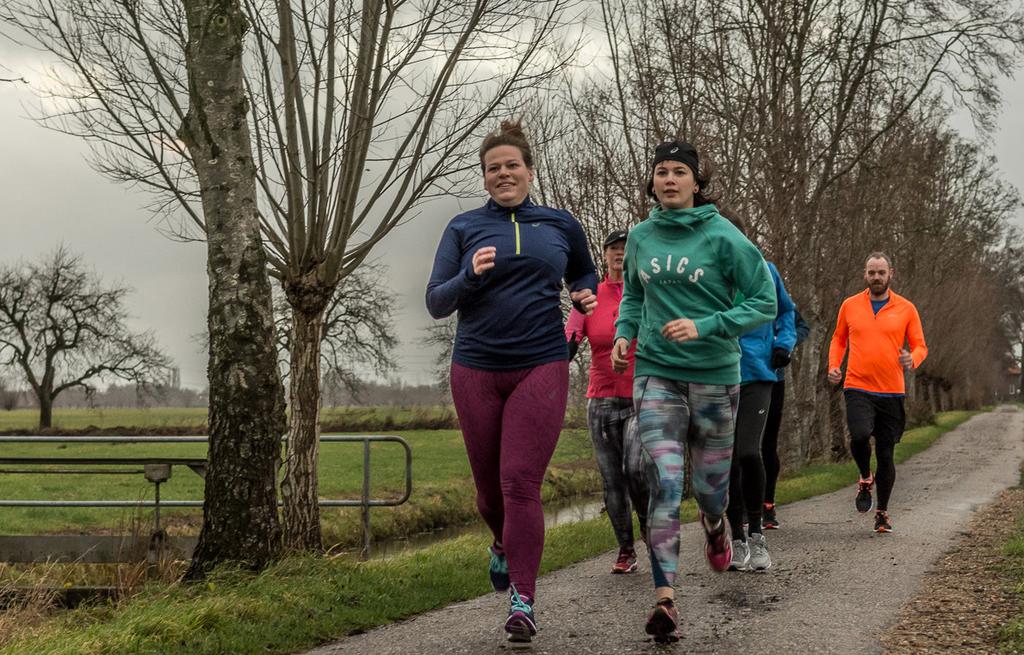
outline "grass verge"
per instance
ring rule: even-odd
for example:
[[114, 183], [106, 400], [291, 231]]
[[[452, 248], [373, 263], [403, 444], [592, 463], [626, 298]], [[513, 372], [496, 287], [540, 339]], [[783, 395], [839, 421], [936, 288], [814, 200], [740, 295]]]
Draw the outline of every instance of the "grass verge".
[[[0, 654], [74, 655], [187, 652], [192, 654], [293, 653], [326, 641], [461, 600], [487, 593], [483, 537], [470, 535], [389, 559], [360, 563], [347, 558], [291, 557], [259, 575], [220, 570], [205, 585], [152, 587], [120, 605], [80, 608], [0, 639]], [[614, 548], [614, 538], [604, 518], [553, 528], [547, 533], [542, 572], [555, 570]], [[807, 467], [779, 482], [778, 502], [790, 502], [848, 486], [857, 474], [852, 465], [844, 463]], [[970, 417], [971, 412], [951, 412], [939, 416], [935, 425], [909, 431], [897, 449], [897, 462], [930, 446], [938, 437]], [[692, 501], [685, 502], [682, 509], [683, 521], [695, 520], [696, 512]]]
[[[1024, 515], [1017, 518], [1013, 535], [1005, 544], [1003, 548], [1005, 559], [1005, 565], [1010, 572], [1015, 583], [1014, 589], [1021, 600], [1021, 606], [1017, 613], [1017, 617], [1008, 622], [1003, 628], [1000, 634], [1000, 651], [1004, 653], [1024, 653]], [[1020, 487], [1024, 489], [1024, 469], [1021, 473]]]

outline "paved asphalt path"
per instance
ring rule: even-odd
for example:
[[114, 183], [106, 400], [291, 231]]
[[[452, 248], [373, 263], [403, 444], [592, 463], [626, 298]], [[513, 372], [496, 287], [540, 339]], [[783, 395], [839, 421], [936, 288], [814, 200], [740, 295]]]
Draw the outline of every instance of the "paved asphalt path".
[[[897, 482], [889, 508], [896, 532], [884, 536], [872, 533], [873, 514], [858, 514], [853, 507], [854, 486], [779, 508], [782, 529], [768, 532], [769, 548], [776, 564], [766, 573], [711, 573], [702, 558], [703, 537], [697, 524], [683, 525], [680, 570], [676, 583], [683, 638], [676, 646], [655, 646], [642, 629], [653, 597], [648, 562], [644, 562], [638, 575], [614, 576], [608, 573], [615, 553], [608, 553], [543, 577], [538, 586], [538, 619], [540, 630], [529, 653], [562, 655], [668, 652], [689, 653], [878, 653], [884, 650], [876, 635], [895, 618], [900, 607], [914, 596], [928, 567], [954, 543], [974, 510], [990, 501], [996, 493], [1019, 482], [1024, 449], [1024, 411], [1005, 406], [975, 417], [942, 437], [932, 447], [897, 467]], [[508, 603], [504, 595], [491, 594], [317, 648], [306, 655], [509, 654], [501, 627]], [[485, 560], [481, 558], [481, 575], [485, 575]]]

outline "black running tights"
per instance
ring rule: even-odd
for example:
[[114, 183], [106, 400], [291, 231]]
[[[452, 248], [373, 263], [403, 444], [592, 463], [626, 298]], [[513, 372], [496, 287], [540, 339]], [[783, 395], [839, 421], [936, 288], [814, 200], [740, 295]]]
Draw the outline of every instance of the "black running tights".
[[752, 382], [741, 386], [739, 405], [736, 421], [736, 432], [730, 476], [729, 503], [727, 509], [727, 514], [734, 539], [745, 539], [742, 525], [745, 514], [749, 533], [761, 533], [762, 505], [764, 501], [765, 475], [761, 454], [761, 442], [771, 398], [772, 382]]
[[778, 440], [783, 412], [785, 393], [785, 381], [779, 381], [772, 384], [771, 400], [761, 448], [762, 457], [765, 474], [765, 483], [764, 502], [774, 504], [776, 485], [780, 471], [780, 461], [778, 453]]

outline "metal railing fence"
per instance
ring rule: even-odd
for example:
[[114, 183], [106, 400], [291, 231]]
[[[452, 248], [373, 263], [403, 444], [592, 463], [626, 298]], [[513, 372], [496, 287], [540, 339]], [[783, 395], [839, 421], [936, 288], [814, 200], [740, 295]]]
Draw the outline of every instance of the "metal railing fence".
[[[185, 466], [205, 478], [207, 459], [202, 457], [35, 457], [0, 455], [0, 465], [30, 466], [35, 468], [0, 469], [0, 474], [45, 474], [126, 475], [143, 473], [155, 486], [154, 500], [122, 500], [98, 499], [94, 500], [0, 499], [0, 507], [44, 507], [153, 508], [155, 512], [154, 535], [161, 533], [160, 508], [203, 507], [203, 500], [164, 500], [160, 498], [160, 484], [169, 479], [172, 466]], [[321, 435], [321, 443], [363, 443], [363, 476], [360, 499], [319, 499], [320, 507], [360, 507], [363, 530], [362, 557], [368, 557], [371, 537], [370, 522], [370, 508], [396, 506], [407, 502], [412, 492], [412, 449], [405, 440], [395, 435]], [[370, 448], [371, 443], [398, 443], [405, 452], [405, 491], [399, 498], [370, 498], [371, 466]], [[0, 444], [143, 444], [208, 443], [208, 436], [94, 436], [72, 437], [37, 436], [0, 437]], [[85, 469], [71, 468], [49, 469], [38, 467], [47, 466], [80, 467], [78, 466], [132, 466], [137, 468], [125, 469]], [[281, 443], [288, 443], [285, 436]]]

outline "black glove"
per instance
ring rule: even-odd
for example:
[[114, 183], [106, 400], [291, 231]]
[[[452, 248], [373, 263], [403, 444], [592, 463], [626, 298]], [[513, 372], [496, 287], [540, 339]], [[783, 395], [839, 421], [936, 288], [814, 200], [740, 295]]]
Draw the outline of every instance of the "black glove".
[[770, 367], [773, 369], [783, 368], [790, 364], [791, 358], [790, 352], [782, 348], [773, 348], [770, 361]]
[[572, 361], [576, 355], [578, 351], [579, 347], [579, 343], [576, 339], [574, 334], [569, 336], [567, 341], [567, 345], [569, 353], [569, 360]]

